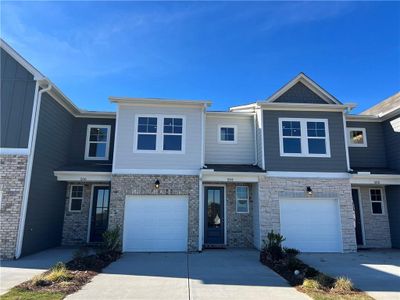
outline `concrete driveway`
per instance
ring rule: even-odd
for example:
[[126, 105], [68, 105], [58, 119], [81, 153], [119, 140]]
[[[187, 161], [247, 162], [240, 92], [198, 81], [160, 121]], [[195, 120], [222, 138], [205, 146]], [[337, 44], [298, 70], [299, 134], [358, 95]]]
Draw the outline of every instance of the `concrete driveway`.
[[338, 276], [345, 276], [351, 279], [356, 286], [366, 292], [375, 299], [400, 300], [400, 250], [389, 249], [387, 250], [362, 250], [356, 253], [338, 254], [340, 253], [306, 253], [300, 254], [300, 258], [306, 263], [325, 273], [335, 277]]
[[108, 267], [81, 290], [67, 297], [67, 299], [171, 299], [177, 300], [200, 299], [277, 299], [309, 299], [308, 297], [292, 288], [280, 276], [258, 262], [258, 252], [254, 250], [209, 250], [202, 253], [187, 254], [183, 253], [125, 253], [119, 260]]
[[11, 288], [40, 274], [55, 264], [60, 261], [65, 262], [69, 261], [72, 257], [75, 248], [57, 247], [31, 255], [23, 257], [17, 260], [5, 261], [0, 261], [0, 295], [5, 293]]

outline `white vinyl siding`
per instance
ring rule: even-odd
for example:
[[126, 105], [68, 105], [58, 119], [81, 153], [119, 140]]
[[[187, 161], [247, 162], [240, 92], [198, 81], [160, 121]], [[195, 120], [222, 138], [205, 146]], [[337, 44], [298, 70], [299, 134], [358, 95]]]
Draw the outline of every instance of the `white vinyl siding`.
[[[255, 163], [255, 156], [254, 123], [253, 116], [225, 117], [221, 113], [221, 116], [215, 115], [206, 115], [205, 146], [205, 164], [251, 164]], [[236, 142], [225, 143], [219, 141], [219, 133], [220, 127], [234, 127], [235, 129]]]
[[[117, 136], [115, 141], [114, 152], [114, 169], [119, 170], [127, 170], [128, 174], [132, 170], [155, 169], [196, 170], [200, 170], [201, 166], [201, 128], [202, 108], [173, 107], [169, 106], [152, 107], [120, 105], [116, 127]], [[180, 116], [185, 118], [185, 136], [183, 139], [182, 149], [186, 149], [184, 153], [180, 151], [166, 151], [169, 153], [137, 153], [134, 149], [136, 135], [135, 124], [137, 116], [142, 115]]]

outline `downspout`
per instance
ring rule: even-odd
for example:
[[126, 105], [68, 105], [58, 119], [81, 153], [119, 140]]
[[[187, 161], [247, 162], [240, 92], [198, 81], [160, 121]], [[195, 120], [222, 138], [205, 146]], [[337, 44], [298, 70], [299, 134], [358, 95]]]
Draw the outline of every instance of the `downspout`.
[[30, 151], [28, 155], [28, 159], [26, 172], [26, 176], [24, 186], [23, 197], [21, 207], [21, 211], [17, 237], [16, 248], [15, 259], [17, 259], [21, 256], [25, 225], [26, 214], [27, 210], [31, 178], [35, 149], [37, 133], [40, 109], [41, 105], [41, 101], [43, 93], [50, 91], [53, 85], [46, 79], [43, 80], [49, 85], [44, 89], [40, 90], [37, 94], [37, 99], [33, 100], [36, 102], [36, 109], [33, 116], [34, 122], [32, 137], [29, 142], [30, 142]]

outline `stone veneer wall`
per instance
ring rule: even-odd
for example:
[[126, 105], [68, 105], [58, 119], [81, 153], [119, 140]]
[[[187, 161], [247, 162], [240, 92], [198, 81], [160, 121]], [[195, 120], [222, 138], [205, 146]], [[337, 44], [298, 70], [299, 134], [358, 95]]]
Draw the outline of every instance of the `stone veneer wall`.
[[0, 191], [1, 195], [0, 226], [0, 259], [13, 259], [15, 255], [18, 231], [23, 195], [28, 157], [20, 155], [0, 155]]
[[[372, 188], [381, 188], [374, 186], [361, 186], [360, 189], [361, 200], [362, 214], [362, 218], [365, 241], [363, 242], [365, 243], [364, 247], [377, 248], [391, 248], [391, 243], [390, 228], [389, 223], [387, 209], [386, 197], [384, 195], [383, 204], [383, 214], [381, 215], [372, 214], [372, 205], [370, 200], [369, 189]], [[382, 186], [383, 196], [385, 192], [385, 190]]]
[[[229, 183], [226, 186], [226, 209], [227, 215], [225, 219], [227, 228], [227, 247], [249, 247], [253, 248], [253, 205], [252, 188], [251, 184]], [[247, 186], [249, 189], [249, 213], [236, 213], [236, 186]]]
[[342, 229], [343, 249], [344, 252], [353, 252], [357, 250], [354, 223], [355, 217], [353, 208], [350, 181], [347, 179], [328, 179], [306, 178], [296, 178], [264, 177], [261, 176], [259, 184], [260, 221], [260, 227], [261, 240], [266, 239], [267, 233], [272, 230], [276, 232], [280, 232], [280, 217], [279, 196], [287, 196], [296, 195], [296, 197], [306, 196], [305, 191], [306, 186], [311, 186], [314, 192], [313, 197], [334, 197], [339, 199]]
[[[125, 199], [127, 195], [188, 195], [189, 200], [188, 207], [188, 218], [189, 222], [188, 235], [188, 251], [198, 251], [199, 227], [199, 176], [169, 175], [112, 175], [111, 184], [110, 217], [109, 215], [109, 228], [114, 228], [118, 225], [123, 230], [124, 215]], [[155, 190], [154, 184], [157, 179], [160, 181], [160, 188]]]
[[[92, 183], [70, 182], [67, 187], [66, 195], [64, 220], [62, 241], [62, 245], [79, 245], [86, 244], [88, 235], [89, 225], [90, 208], [90, 204], [92, 200], [92, 190], [93, 186], [108, 186], [108, 183]], [[70, 198], [70, 193], [71, 185], [84, 185], [83, 195], [82, 208], [80, 212], [69, 212]]]

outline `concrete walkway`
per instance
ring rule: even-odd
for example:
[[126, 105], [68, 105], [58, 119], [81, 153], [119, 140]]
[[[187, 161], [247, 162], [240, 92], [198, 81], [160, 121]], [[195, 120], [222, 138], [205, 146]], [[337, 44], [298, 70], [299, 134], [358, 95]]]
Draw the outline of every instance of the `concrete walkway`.
[[23, 257], [17, 260], [5, 261], [0, 261], [0, 295], [5, 293], [13, 287], [38, 275], [48, 269], [59, 261], [66, 262], [70, 260], [75, 249], [69, 248], [57, 247], [31, 255]]
[[292, 288], [279, 276], [258, 261], [258, 252], [253, 250], [209, 250], [202, 253], [189, 254], [183, 253], [125, 253], [119, 260], [108, 267], [81, 290], [67, 297], [67, 299], [170, 299], [178, 300], [183, 299], [210, 299], [215, 300], [222, 299], [284, 299], [288, 300], [295, 299], [309, 299], [308, 297]]
[[386, 250], [362, 250], [356, 253], [348, 253], [344, 254], [334, 253], [306, 253], [300, 254], [299, 258], [308, 264], [325, 273], [335, 277], [340, 276], [345, 276], [351, 279], [356, 286], [366, 292], [375, 299], [400, 300], [400, 250], [390, 249]]

